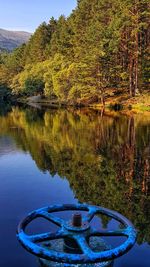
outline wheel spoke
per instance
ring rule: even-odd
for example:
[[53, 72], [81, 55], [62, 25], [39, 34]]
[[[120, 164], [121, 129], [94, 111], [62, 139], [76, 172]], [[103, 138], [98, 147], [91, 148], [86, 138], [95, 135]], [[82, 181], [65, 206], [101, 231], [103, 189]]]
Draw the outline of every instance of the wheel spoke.
[[86, 221], [90, 222], [96, 214], [98, 211], [99, 210], [95, 208], [97, 207], [90, 207], [88, 212], [87, 215], [84, 216], [83, 220]]
[[56, 232], [50, 232], [39, 234], [32, 235], [28, 236], [28, 239], [31, 241], [36, 243], [37, 242], [43, 242], [45, 241], [58, 239], [66, 237], [66, 233], [60, 230]]
[[126, 227], [125, 229], [121, 229], [114, 231], [113, 230], [111, 231], [112, 230], [108, 231], [110, 230], [107, 231], [103, 230], [105, 231], [97, 230], [94, 229], [93, 231], [91, 228], [89, 236], [128, 236], [128, 232]]
[[43, 211], [39, 213], [39, 216], [44, 218], [59, 226], [62, 226], [64, 224], [64, 220], [60, 218], [53, 215], [52, 214], [45, 211]]
[[73, 237], [77, 242], [82, 251], [85, 255], [93, 254], [93, 252], [89, 246], [85, 237], [81, 235], [76, 235], [78, 236], [73, 236]]

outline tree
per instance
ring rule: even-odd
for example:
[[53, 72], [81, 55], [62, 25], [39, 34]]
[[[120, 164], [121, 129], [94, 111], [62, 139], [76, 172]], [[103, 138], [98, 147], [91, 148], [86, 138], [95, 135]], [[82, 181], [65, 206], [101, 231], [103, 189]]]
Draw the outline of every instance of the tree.
[[39, 62], [43, 61], [47, 58], [46, 57], [45, 51], [48, 44], [50, 40], [51, 36], [51, 32], [49, 27], [44, 21], [37, 29], [35, 32], [31, 37], [26, 47], [25, 53], [26, 57], [26, 64], [36, 63]]

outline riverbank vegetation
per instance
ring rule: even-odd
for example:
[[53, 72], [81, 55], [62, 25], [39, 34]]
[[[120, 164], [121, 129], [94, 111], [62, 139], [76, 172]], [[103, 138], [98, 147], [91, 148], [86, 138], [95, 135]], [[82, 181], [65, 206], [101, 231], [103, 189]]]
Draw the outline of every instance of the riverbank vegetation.
[[52, 17], [48, 23], [42, 23], [31, 37], [28, 43], [16, 49], [12, 53], [0, 52], [0, 85], [9, 88], [14, 96], [21, 97], [40, 95], [48, 101], [53, 101], [57, 103], [65, 102], [65, 104], [78, 105], [100, 104], [105, 107], [105, 103], [114, 104], [119, 101], [123, 105], [127, 103], [127, 107], [132, 107], [132, 98], [137, 99], [137, 107], [141, 105], [140, 102], [146, 94], [145, 103], [141, 106], [149, 108], [149, 102], [147, 97], [149, 93], [150, 73], [150, 4], [148, 0], [95, 0], [91, 1], [87, 0], [78, 0], [76, 9], [72, 11], [71, 15], [66, 19], [63, 15], [57, 20]]

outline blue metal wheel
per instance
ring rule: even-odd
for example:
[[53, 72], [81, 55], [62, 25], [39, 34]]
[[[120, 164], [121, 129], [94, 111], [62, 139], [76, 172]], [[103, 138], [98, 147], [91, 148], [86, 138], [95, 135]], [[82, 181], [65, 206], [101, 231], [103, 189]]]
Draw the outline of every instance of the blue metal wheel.
[[[129, 250], [130, 250], [136, 241], [137, 234], [135, 229], [131, 222], [119, 213], [110, 210], [102, 207], [92, 206], [84, 204], [74, 204], [70, 205], [55, 205], [46, 207], [39, 209], [32, 212], [19, 224], [17, 234], [18, 239], [23, 246], [31, 253], [39, 257], [47, 260], [52, 261], [63, 263], [74, 264], [81, 264], [101, 262], [112, 260], [124, 254]], [[104, 251], [94, 252], [90, 247], [87, 241], [90, 237], [98, 237], [107, 236], [126, 236], [126, 241], [118, 247]], [[52, 240], [59, 239], [66, 239], [66, 238], [74, 240], [80, 248], [82, 253], [78, 254], [74, 254], [63, 252], [58, 252], [44, 247], [39, 243]], [[24, 232], [27, 226], [31, 221], [39, 217], [42, 217], [55, 224], [61, 228], [56, 233], [50, 232], [40, 234], [32, 235], [28, 235]], [[91, 221], [96, 214], [102, 214], [114, 219], [122, 224], [125, 227], [116, 231], [105, 231], [97, 230], [91, 226]], [[81, 226], [76, 226], [72, 225], [71, 221], [66, 222], [66, 221], [54, 215], [53, 216], [53, 212], [66, 211], [87, 211], [87, 214], [83, 216]]]

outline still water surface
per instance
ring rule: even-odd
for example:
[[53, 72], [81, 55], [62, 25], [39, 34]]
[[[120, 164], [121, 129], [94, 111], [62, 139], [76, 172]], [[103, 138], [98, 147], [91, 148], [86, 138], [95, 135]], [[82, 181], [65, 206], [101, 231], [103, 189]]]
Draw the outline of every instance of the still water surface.
[[[150, 267], [150, 116], [137, 115], [128, 117], [111, 114], [103, 116], [95, 111], [87, 110], [65, 111], [67, 110], [38, 110], [30, 108], [23, 109], [23, 108], [14, 107], [0, 116], [0, 266], [5, 267], [35, 267], [39, 266], [37, 259], [22, 248], [16, 238], [16, 229], [19, 221], [31, 211], [38, 208], [49, 205], [59, 203], [73, 203], [84, 202], [96, 205], [100, 205], [118, 211], [130, 219], [138, 230], [138, 237], [137, 242], [133, 249], [128, 253], [115, 261], [114, 267]], [[104, 216], [99, 222], [99, 226], [103, 228], [113, 229], [119, 226]], [[30, 227], [37, 232], [43, 232], [49, 229], [49, 224], [42, 221]], [[122, 241], [120, 237], [117, 241], [110, 237], [108, 241], [114, 246]]]

